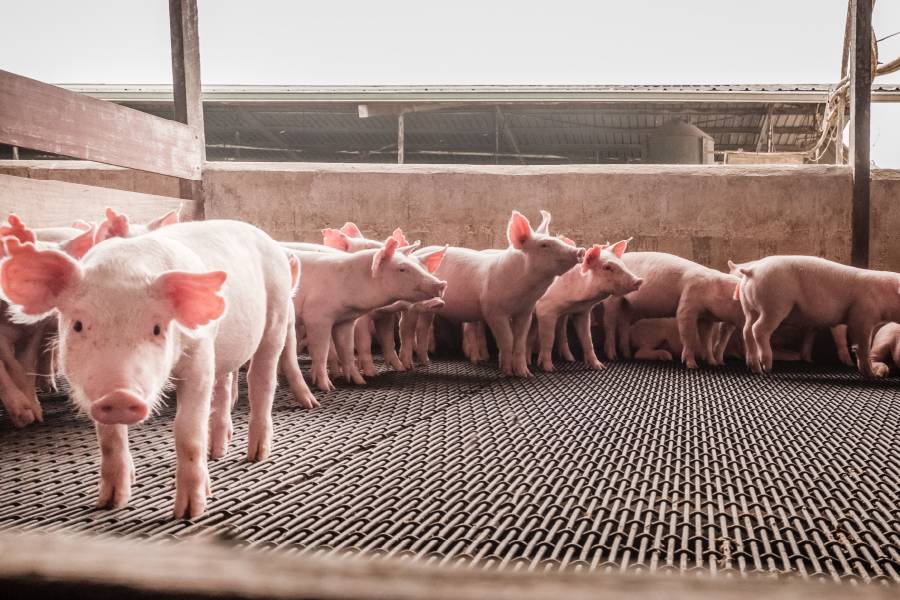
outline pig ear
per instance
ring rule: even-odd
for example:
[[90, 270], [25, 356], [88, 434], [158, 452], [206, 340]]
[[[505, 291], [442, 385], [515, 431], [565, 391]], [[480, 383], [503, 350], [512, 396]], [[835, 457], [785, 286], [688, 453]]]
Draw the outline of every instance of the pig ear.
[[423, 263], [428, 272], [433, 274], [437, 270], [443, 259], [449, 247], [445, 246], [443, 248], [435, 251], [423, 257]]
[[9, 236], [17, 238], [21, 243], [36, 243], [36, 236], [34, 231], [25, 226], [25, 225], [18, 216], [14, 214], [10, 214], [8, 218], [8, 225], [0, 226], [0, 237], [7, 237]]
[[392, 238], [388, 238], [385, 242], [384, 247], [378, 250], [374, 255], [371, 268], [373, 277], [376, 276], [379, 269], [385, 260], [389, 260], [394, 254], [398, 247], [398, 243], [396, 239]]
[[408, 246], [409, 243], [403, 232], [401, 228], [396, 228], [392, 233], [392, 237], [398, 241], [398, 243], [401, 247]]
[[347, 222], [341, 227], [340, 231], [349, 237], [354, 238], [362, 238], [363, 236], [361, 231], [355, 223], [351, 222]]
[[405, 255], [409, 255], [418, 248], [421, 244], [421, 240], [417, 240], [411, 244], [404, 246], [398, 248], [397, 251]]
[[33, 244], [23, 244], [16, 238], [12, 237], [5, 240], [7, 258], [0, 263], [0, 286], [6, 299], [13, 305], [17, 305], [23, 314], [31, 316], [41, 316], [57, 308], [59, 296], [82, 278], [81, 266], [74, 260], [65, 254], [56, 250], [38, 251]]
[[349, 236], [340, 230], [329, 228], [322, 230], [323, 238], [323, 244], [328, 247], [334, 248], [343, 251], [349, 251]]
[[81, 219], [77, 219], [72, 223], [71, 227], [77, 229], [84, 231], [90, 230], [92, 226], [91, 224]]
[[600, 262], [601, 246], [595, 244], [586, 251], [581, 266], [581, 271], [583, 274], [589, 272], [592, 266]]
[[60, 249], [77, 260], [80, 260], [96, 243], [97, 229], [96, 225], [90, 225], [88, 230], [81, 234], [61, 244]]
[[117, 213], [111, 208], [106, 208], [106, 215], [107, 219], [100, 225], [95, 238], [95, 242], [99, 243], [113, 237], [128, 237], [130, 229], [128, 219], [126, 215]]
[[621, 258], [626, 250], [628, 243], [634, 238], [629, 238], [626, 240], [622, 240], [612, 245], [611, 250], [617, 258]]
[[162, 216], [148, 223], [147, 226], [148, 230], [152, 231], [165, 226], [176, 224], [179, 222], [179, 214], [177, 210], [171, 210]]
[[194, 273], [179, 271], [167, 271], [156, 278], [153, 285], [160, 295], [168, 301], [174, 311], [174, 319], [183, 327], [189, 330], [195, 330], [222, 317], [226, 309], [226, 301], [219, 293], [227, 278], [227, 274], [221, 270], [205, 273]]
[[514, 210], [509, 221], [507, 234], [510, 244], [517, 249], [521, 249], [527, 241], [531, 240], [533, 233], [529, 221], [524, 215]]
[[544, 210], [539, 210], [542, 217], [542, 221], [536, 229], [535, 232], [540, 234], [547, 235], [549, 234], [549, 227], [551, 220], [551, 213]]

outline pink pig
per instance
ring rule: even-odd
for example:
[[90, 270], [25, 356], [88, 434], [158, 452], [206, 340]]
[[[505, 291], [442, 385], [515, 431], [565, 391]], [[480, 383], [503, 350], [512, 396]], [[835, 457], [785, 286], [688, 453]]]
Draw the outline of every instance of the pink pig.
[[[556, 277], [565, 273], [582, 260], [585, 254], [584, 248], [573, 247], [554, 237], [533, 231], [527, 218], [517, 211], [513, 211], [507, 227], [507, 235], [510, 245], [506, 250], [480, 251], [450, 247], [436, 274], [448, 281], [448, 288], [444, 298], [445, 305], [432, 313], [419, 313], [415, 329], [415, 342], [408, 339], [411, 327], [401, 326], [405, 347], [427, 350], [428, 335], [435, 313], [456, 323], [485, 321], [491, 329], [500, 350], [500, 367], [503, 374], [527, 377], [531, 375], [527, 365], [527, 339], [535, 305]], [[415, 253], [428, 252], [428, 247]]]
[[117, 213], [113, 208], [106, 208], [106, 220], [100, 224], [97, 233], [97, 242], [103, 241], [112, 237], [133, 237], [151, 232], [166, 226], [178, 223], [180, 210], [172, 210], [146, 224], [131, 224], [126, 214]]
[[[7, 238], [8, 257], [0, 263], [0, 288], [22, 319], [36, 320], [55, 313], [58, 319], [60, 366], [70, 385], [74, 403], [95, 421], [101, 448], [101, 476], [98, 505], [120, 507], [128, 502], [135, 473], [128, 445], [128, 425], [142, 422], [154, 411], [165, 389], [173, 384], [178, 398], [174, 427], [177, 462], [174, 516], [197, 517], [205, 511], [210, 482], [206, 462], [208, 449], [222, 443], [207, 436], [211, 407], [213, 423], [231, 408], [232, 374], [249, 361], [250, 417], [248, 459], [261, 460], [268, 456], [272, 441], [271, 410], [276, 382], [276, 367], [282, 355], [296, 357], [290, 262], [281, 247], [259, 229], [236, 221], [207, 221], [174, 225], [130, 239], [114, 239], [93, 247], [79, 263], [60, 251], [39, 249]], [[287, 379], [298, 401], [308, 408], [317, 405], [294, 359], [282, 361]], [[218, 435], [226, 434], [225, 428], [214, 428]]]
[[900, 323], [890, 322], [880, 326], [875, 333], [870, 354], [872, 365], [873, 374], [880, 378], [887, 377], [890, 372], [889, 364], [893, 362], [895, 368], [900, 368]]
[[432, 275], [443, 257], [444, 249], [438, 248], [431, 251], [423, 261], [427, 268], [398, 249], [398, 241], [393, 237], [387, 239], [382, 248], [356, 251], [352, 253], [292, 252], [300, 259], [304, 275], [294, 302], [297, 319], [305, 326], [312, 363], [312, 381], [318, 388], [327, 391], [334, 389], [326, 368], [329, 345], [333, 338], [346, 380], [363, 385], [365, 381], [355, 367], [354, 352], [354, 326], [357, 319], [375, 309], [403, 300], [411, 302], [440, 298], [447, 284]]
[[743, 276], [740, 286], [740, 299], [746, 320], [743, 332], [748, 365], [756, 373], [771, 372], [774, 355], [771, 344], [772, 333], [783, 322], [807, 328], [824, 328], [847, 323], [850, 340], [857, 346], [857, 359], [859, 372], [867, 377], [874, 376], [869, 356], [872, 333], [879, 322], [900, 320], [900, 273], [859, 269], [812, 256], [770, 256], [738, 269]]
[[605, 353], [610, 360], [617, 358], [616, 341], [626, 359], [631, 357], [630, 326], [637, 319], [648, 318], [676, 317], [683, 347], [681, 359], [688, 368], [698, 368], [697, 358], [705, 359], [714, 365], [719, 361], [706, 355], [697, 326], [700, 320], [724, 321], [729, 329], [743, 326], [743, 315], [739, 304], [733, 296], [740, 278], [726, 274], [674, 255], [656, 252], [632, 252], [624, 255], [621, 259], [627, 267], [645, 278], [640, 289], [623, 297], [614, 296], [604, 301]]
[[[590, 328], [592, 308], [610, 295], [623, 295], [639, 289], [644, 281], [632, 273], [621, 260], [629, 240], [624, 240], [610, 246], [595, 245], [587, 250], [582, 263], [556, 278], [535, 306], [540, 344], [538, 361], [543, 371], [553, 371], [552, 352], [559, 322], [568, 316], [574, 320], [575, 330], [582, 348], [584, 360], [591, 368], [600, 369], [605, 368], [595, 355]], [[567, 335], [566, 329], [562, 328], [561, 335]]]

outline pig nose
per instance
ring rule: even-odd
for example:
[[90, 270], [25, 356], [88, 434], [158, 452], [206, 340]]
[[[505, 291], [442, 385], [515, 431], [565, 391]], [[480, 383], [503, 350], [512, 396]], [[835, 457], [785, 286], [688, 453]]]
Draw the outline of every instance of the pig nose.
[[578, 262], [582, 262], [584, 258], [586, 252], [585, 248], [581, 247], [578, 247], [576, 253], [577, 251], [577, 258]]
[[637, 278], [633, 281], [632, 286], [632, 291], [636, 291], [640, 288], [644, 281], [642, 278]]
[[119, 424], [130, 425], [143, 421], [148, 416], [149, 406], [139, 397], [128, 390], [117, 390], [104, 396], [92, 404], [90, 410], [92, 419], [102, 424], [111, 425]]
[[447, 281], [439, 281], [435, 286], [435, 293], [436, 297], [442, 297], [446, 289], [447, 285]]

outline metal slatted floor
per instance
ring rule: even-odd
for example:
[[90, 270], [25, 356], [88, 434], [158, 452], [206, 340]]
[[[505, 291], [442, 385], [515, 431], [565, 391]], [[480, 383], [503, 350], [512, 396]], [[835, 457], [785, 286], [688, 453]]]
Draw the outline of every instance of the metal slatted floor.
[[528, 380], [498, 378], [493, 369], [443, 360], [413, 373], [384, 373], [362, 388], [345, 386], [321, 397], [323, 408], [308, 412], [295, 407], [286, 389], [280, 389], [275, 404], [275, 448], [269, 461], [253, 465], [244, 461], [247, 427], [246, 392], [235, 411], [235, 435], [228, 457], [211, 464], [213, 494], [207, 515], [195, 522], [171, 520], [175, 462], [170, 408], [132, 432], [131, 444], [138, 475], [130, 506], [115, 512], [94, 509], [99, 455], [92, 426], [61, 397], [46, 399], [43, 425], [15, 431], [0, 412], [0, 530], [80, 531], [154, 539], [216, 536], [240, 545], [266, 546], [297, 553], [362, 553], [417, 558], [433, 563], [536, 570], [570, 568], [589, 570], [772, 575], [900, 583], [900, 384], [898, 380], [864, 381], [847, 369], [782, 364], [774, 376], [754, 377], [740, 365], [690, 372], [675, 364], [616, 363], [599, 373], [572, 366]]

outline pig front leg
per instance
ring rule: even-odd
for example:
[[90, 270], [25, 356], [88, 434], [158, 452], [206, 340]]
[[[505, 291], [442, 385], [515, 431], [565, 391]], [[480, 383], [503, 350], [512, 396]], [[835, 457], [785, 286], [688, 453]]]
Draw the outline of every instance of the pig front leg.
[[812, 363], [812, 353], [816, 335], [816, 329], [807, 329], [804, 333], [801, 349], [801, 357], [804, 362], [808, 363]]
[[698, 312], [689, 298], [683, 295], [676, 313], [676, 320], [680, 338], [683, 348], [681, 357], [682, 361], [688, 369], [694, 369], [699, 368], [696, 357], [699, 352], [702, 356], [702, 351], [698, 327]]
[[227, 453], [233, 434], [233, 425], [231, 415], [233, 386], [235, 373], [229, 373], [217, 378], [214, 385], [209, 424], [209, 441], [208, 454], [209, 458], [215, 460], [223, 458]]
[[870, 378], [875, 376], [870, 358], [870, 347], [873, 331], [877, 323], [877, 319], [873, 319], [867, 314], [858, 314], [862, 311], [851, 312], [848, 322], [848, 332], [851, 342], [856, 345], [857, 365], [860, 373], [863, 377]]
[[205, 513], [207, 498], [210, 493], [210, 483], [206, 460], [208, 444], [208, 428], [212, 392], [215, 377], [213, 357], [212, 340], [206, 340], [204, 344], [195, 350], [192, 362], [185, 373], [179, 374], [176, 392], [177, 405], [174, 425], [176, 453], [176, 488], [174, 514], [176, 518], [194, 519]]
[[513, 355], [514, 351], [513, 334], [509, 316], [505, 314], [492, 314], [486, 316], [486, 322], [493, 334], [499, 350], [499, 361], [501, 373], [507, 376], [513, 375]]
[[333, 322], [327, 318], [311, 319], [307, 318], [306, 323], [308, 346], [312, 363], [311, 372], [312, 384], [321, 390], [326, 392], [334, 390], [335, 388], [329, 377], [327, 367]]
[[477, 354], [480, 362], [486, 362], [490, 360], [490, 354], [488, 350], [487, 338], [484, 321], [479, 321], [474, 324], [474, 337], [476, 345]]
[[415, 349], [417, 361], [423, 365], [427, 365], [431, 362], [429, 356], [430, 345], [432, 334], [432, 327], [434, 318], [434, 314], [429, 312], [420, 315], [416, 324], [415, 333]]
[[0, 399], [14, 425], [19, 428], [24, 427], [36, 421], [42, 422], [42, 410], [40, 404], [23, 394], [12, 378], [7, 370], [4, 362], [0, 360]]
[[545, 312], [539, 314], [537, 319], [538, 325], [539, 346], [538, 363], [541, 369], [547, 372], [552, 372], [554, 369], [552, 358], [552, 354], [556, 333], [556, 326], [560, 316], [554, 312]]
[[597, 358], [593, 344], [590, 327], [590, 310], [573, 314], [572, 317], [576, 333], [582, 348], [584, 362], [593, 369], [597, 370], [601, 370], [606, 368], [604, 364]]
[[890, 372], [890, 366], [886, 363], [891, 359], [893, 339], [886, 339], [874, 344], [871, 349], [869, 354], [873, 375], [878, 378], [884, 378], [888, 376]]
[[365, 385], [365, 380], [356, 367], [354, 359], [354, 348], [353, 344], [355, 321], [352, 320], [334, 325], [333, 336], [335, 341], [337, 352], [343, 366], [345, 380], [351, 382], [357, 385]]
[[369, 315], [364, 315], [356, 321], [354, 329], [354, 338], [356, 354], [358, 358], [359, 367], [367, 377], [374, 377], [377, 373], [372, 354], [372, 337], [371, 333], [372, 319]]
[[533, 320], [533, 314], [530, 309], [529, 312], [513, 316], [511, 325], [513, 336], [513, 370], [515, 375], [521, 377], [531, 377], [532, 375], [528, 367], [527, 360], [527, 344], [528, 332]]
[[405, 369], [397, 353], [395, 332], [397, 325], [397, 314], [387, 314], [374, 319], [374, 323], [376, 334], [382, 353], [383, 359], [393, 370], [400, 371], [404, 371]]
[[101, 453], [100, 478], [97, 506], [101, 508], [109, 508], [116, 509], [124, 507], [130, 499], [132, 486], [135, 480], [135, 471], [128, 445], [128, 430], [126, 425], [107, 425], [95, 423]]
[[603, 302], [604, 353], [607, 359], [613, 361], [618, 360], [617, 347], [617, 336], [619, 329], [618, 323], [621, 310], [624, 301], [618, 298], [610, 298]]
[[854, 367], [856, 366], [850, 354], [848, 346], [848, 329], [846, 325], [837, 325], [830, 328], [831, 333], [836, 347], [839, 359], [842, 363], [848, 366]]
[[419, 313], [414, 309], [410, 309], [403, 314], [400, 321], [400, 335], [401, 339], [400, 354], [400, 360], [405, 370], [413, 369], [413, 355], [416, 344], [415, 335]]

